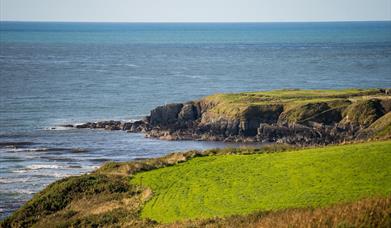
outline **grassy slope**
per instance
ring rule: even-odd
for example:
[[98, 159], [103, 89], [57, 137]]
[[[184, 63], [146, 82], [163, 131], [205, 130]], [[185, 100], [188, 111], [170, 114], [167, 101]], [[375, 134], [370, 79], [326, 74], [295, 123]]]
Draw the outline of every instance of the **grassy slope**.
[[142, 216], [166, 223], [181, 220], [240, 214], [247, 214], [257, 210], [273, 210], [288, 208], [314, 206], [324, 206], [339, 202], [352, 201], [365, 197], [375, 195], [386, 195], [391, 193], [391, 141], [352, 145], [338, 146], [282, 153], [247, 155], [232, 155], [214, 156], [195, 158], [187, 162], [173, 166], [137, 174], [131, 182], [136, 183], [141, 183], [152, 188], [155, 196], [147, 202], [142, 212]]
[[208, 103], [213, 103], [217, 105], [212, 110], [212, 112], [219, 115], [223, 115], [227, 117], [237, 117], [250, 106], [269, 106], [275, 104], [284, 105], [288, 109], [296, 107], [310, 103], [327, 102], [330, 106], [335, 108], [347, 106], [346, 101], [354, 101], [373, 98], [390, 98], [383, 93], [380, 93], [378, 89], [345, 89], [343, 90], [278, 90], [258, 92], [246, 92], [234, 94], [217, 94], [205, 97], [203, 100]]
[[391, 227], [391, 196], [380, 198], [376, 197], [368, 199], [363, 199], [355, 202], [338, 204], [323, 208], [311, 208], [289, 209], [272, 212], [258, 212], [243, 216], [238, 215], [220, 218], [205, 219], [158, 225], [158, 227], [164, 228], [193, 227], [231, 227], [235, 228], [240, 227], [253, 228], [262, 227], [268, 227], [272, 228], [279, 227], [353, 227]]
[[380, 137], [384, 136], [391, 135], [391, 112], [389, 112], [382, 117], [380, 118], [371, 125], [368, 129], [368, 130], [373, 132], [376, 135], [374, 136]]
[[[139, 216], [146, 202], [156, 202], [156, 206], [162, 209], [162, 205], [154, 199], [150, 200], [153, 194], [162, 196], [161, 192], [151, 192], [149, 188], [138, 186], [141, 181], [145, 184], [137, 173], [143, 172], [148, 175], [147, 170], [157, 170], [164, 171], [163, 166], [178, 169], [192, 162], [202, 161], [209, 162], [221, 159], [227, 164], [227, 170], [222, 166], [222, 172], [217, 171], [224, 176], [208, 189], [196, 187], [200, 191], [204, 191], [205, 196], [210, 196], [208, 191], [216, 193], [215, 197], [235, 199], [236, 195], [229, 195], [231, 190], [238, 189], [233, 187], [217, 190], [224, 177], [228, 181], [231, 177], [240, 176], [235, 173], [236, 165], [232, 165], [226, 158], [245, 158], [257, 157], [263, 154], [267, 157], [274, 155], [291, 157], [295, 153], [308, 153], [292, 147], [281, 145], [272, 145], [260, 148], [230, 148], [170, 154], [164, 157], [137, 161], [116, 163], [112, 162], [106, 164], [95, 172], [90, 174], [66, 178], [50, 185], [39, 193], [35, 194], [33, 198], [6, 220], [0, 222], [0, 227], [68, 227], [72, 226], [81, 227], [113, 226], [124, 227], [153, 227], [162, 225]], [[389, 182], [389, 154], [385, 154], [386, 150], [390, 151], [390, 142], [349, 145], [343, 147], [363, 150], [369, 148], [365, 155], [360, 155], [356, 162], [372, 164], [366, 166], [361, 164], [354, 183], [359, 184], [351, 189], [345, 189], [346, 195], [341, 197], [342, 201], [348, 201], [363, 197], [372, 197], [367, 200], [345, 204], [338, 203], [334, 206], [314, 210], [310, 209], [286, 209], [290, 204], [283, 205], [281, 210], [274, 212], [266, 211], [262, 208], [255, 208], [251, 211], [259, 211], [251, 215], [227, 217], [186, 222], [172, 225], [173, 227], [184, 226], [197, 227], [201, 226], [218, 227], [230, 225], [230, 227], [251, 227], [264, 226], [269, 227], [284, 226], [288, 223], [301, 227], [309, 224], [330, 226], [344, 224], [360, 227], [390, 227], [383, 224], [390, 224], [389, 214], [391, 213], [390, 195], [384, 197], [390, 189], [389, 184], [379, 184], [379, 180]], [[166, 197], [182, 196], [187, 189], [174, 183]], [[231, 185], [240, 187], [238, 194], [241, 200], [247, 200], [246, 196], [248, 192], [241, 189], [245, 179], [239, 179]], [[248, 168], [248, 175], [240, 174], [245, 178], [252, 177], [251, 187], [256, 184], [258, 176]], [[189, 181], [189, 174], [180, 173], [176, 178], [184, 181], [184, 187]], [[281, 195], [281, 188], [272, 189], [267, 185], [259, 191], [274, 192]], [[340, 184], [340, 178], [336, 178], [329, 186], [324, 186], [325, 190], [331, 191], [333, 186]], [[208, 183], [215, 180], [217, 176], [209, 175], [210, 179], [196, 179], [196, 181]], [[239, 199], [233, 206], [229, 210], [245, 207]], [[305, 182], [312, 182], [315, 175], [304, 175], [310, 178], [303, 177]], [[286, 167], [287, 163], [284, 158], [282, 164], [274, 161], [274, 166]], [[316, 152], [317, 149], [311, 149], [313, 154], [330, 154], [328, 151]], [[243, 171], [246, 165], [238, 161], [239, 171]], [[322, 203], [313, 204], [304, 201], [304, 206], [313, 205], [322, 205]], [[311, 193], [314, 189], [307, 183], [308, 187], [306, 192]], [[345, 163], [354, 164], [349, 158], [344, 157]], [[376, 177], [373, 182], [364, 182], [370, 177]], [[275, 182], [268, 182], [272, 186], [282, 186]], [[164, 209], [160, 212], [164, 215], [171, 212]], [[216, 170], [211, 169], [210, 174], [216, 174]], [[289, 184], [283, 189], [292, 189]], [[375, 195], [380, 195], [380, 198], [371, 198]], [[221, 207], [219, 201], [214, 207]], [[201, 172], [196, 175], [204, 178]], [[294, 199], [303, 201], [299, 196]], [[131, 181], [135, 174], [137, 179]], [[326, 147], [332, 150], [336, 147]], [[287, 181], [285, 176], [281, 181]], [[167, 184], [174, 179], [168, 179]], [[251, 165], [252, 161], [245, 160]], [[345, 171], [341, 176], [346, 177]], [[229, 176], [226, 171], [232, 172]], [[285, 153], [276, 152], [289, 151]], [[195, 207], [190, 204], [186, 206]], [[188, 202], [193, 203], [194, 199]], [[329, 161], [335, 163], [333, 159]], [[388, 164], [387, 168], [383, 167]]]

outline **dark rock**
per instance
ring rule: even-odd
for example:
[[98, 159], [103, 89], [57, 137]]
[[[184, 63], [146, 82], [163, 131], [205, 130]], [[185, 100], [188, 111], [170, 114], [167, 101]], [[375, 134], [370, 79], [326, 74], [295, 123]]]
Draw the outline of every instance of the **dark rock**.
[[135, 121], [132, 125], [129, 131], [130, 132], [140, 132], [144, 130], [146, 126], [146, 123], [143, 121]]
[[111, 131], [116, 130], [121, 130], [120, 126], [114, 125], [106, 125], [105, 128], [107, 130], [113, 130]]
[[72, 128], [75, 126], [71, 124], [65, 124], [63, 125], [58, 125], [61, 127]]
[[81, 124], [74, 126], [77, 128], [90, 128], [90, 127], [92, 123], [88, 122], [88, 123]]
[[[346, 140], [355, 140], [358, 136], [358, 132], [377, 119], [391, 108], [391, 101], [383, 98], [379, 99], [366, 100], [353, 103], [347, 99], [298, 105], [300, 102], [290, 106], [282, 104], [266, 104], [248, 106], [245, 110], [241, 109], [228, 111], [216, 106], [218, 102], [208, 102], [204, 100], [180, 104], [171, 104], [157, 107], [151, 111], [150, 115], [141, 120], [133, 122], [107, 121], [77, 125], [76, 128], [99, 128], [109, 130], [122, 130], [133, 133], [145, 133], [147, 137], [152, 137], [167, 140], [198, 140], [240, 142], [277, 142], [302, 145], [307, 145], [337, 143]], [[349, 119], [353, 115], [353, 120]], [[363, 120], [365, 124], [361, 124]]]
[[193, 103], [189, 103], [182, 106], [181, 110], [178, 115], [178, 121], [181, 123], [185, 123], [187, 122], [196, 120], [198, 118], [198, 114], [197, 107], [192, 104]]
[[93, 129], [97, 128], [99, 129], [116, 130], [121, 130], [121, 124], [123, 124], [119, 121], [115, 121], [111, 120], [112, 121], [102, 121], [94, 123], [89, 122], [82, 124], [74, 126], [77, 128], [88, 128]]
[[225, 135], [228, 136], [238, 135], [239, 133], [239, 124], [240, 124], [239, 120], [234, 120], [232, 121], [228, 121], [227, 124], [225, 131]]
[[239, 134], [246, 136], [256, 136], [258, 127], [262, 123], [267, 123], [269, 124], [277, 122], [280, 115], [283, 111], [283, 105], [263, 105], [257, 106], [253, 106], [249, 106], [244, 112], [241, 118], [239, 128]]
[[93, 128], [102, 128], [110, 130], [117, 130], [121, 129], [121, 121], [117, 121], [112, 120], [108, 121], [102, 121], [95, 123], [96, 124], [91, 127]]
[[152, 110], [150, 116], [149, 123], [154, 126], [167, 126], [176, 124], [178, 119], [178, 115], [181, 110], [183, 106], [183, 104], [167, 104], [169, 105], [160, 106]]
[[317, 142], [322, 136], [322, 132], [313, 129], [304, 125], [297, 124], [281, 125], [271, 124], [273, 125], [265, 124], [261, 124], [258, 130], [257, 139], [258, 137], [259, 141], [290, 143], [299, 144], [303, 145], [304, 144], [312, 144]]
[[132, 122], [126, 122], [122, 124], [122, 130], [126, 131], [130, 130], [133, 124]]

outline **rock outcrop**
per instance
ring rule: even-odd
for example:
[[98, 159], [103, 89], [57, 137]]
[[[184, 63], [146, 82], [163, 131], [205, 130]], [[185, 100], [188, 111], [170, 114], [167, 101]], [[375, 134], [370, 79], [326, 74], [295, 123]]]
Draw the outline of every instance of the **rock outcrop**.
[[[370, 135], [366, 129], [391, 110], [391, 96], [384, 89], [374, 90], [320, 91], [288, 90], [254, 93], [216, 95], [204, 98], [198, 101], [160, 106], [152, 110], [144, 120], [133, 122], [107, 121], [77, 125], [76, 128], [96, 128], [110, 130], [124, 130], [130, 132], [143, 132], [146, 136], [168, 140], [210, 140], [238, 142], [277, 142], [302, 145], [338, 143], [347, 140], [364, 139]], [[387, 131], [385, 136], [389, 137]]]

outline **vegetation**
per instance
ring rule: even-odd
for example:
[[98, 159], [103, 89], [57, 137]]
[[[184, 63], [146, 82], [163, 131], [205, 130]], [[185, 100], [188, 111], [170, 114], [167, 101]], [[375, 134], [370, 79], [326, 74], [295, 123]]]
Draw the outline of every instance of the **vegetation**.
[[278, 90], [258, 92], [247, 92], [235, 94], [217, 94], [207, 97], [202, 100], [205, 103], [211, 103], [215, 105], [211, 111], [210, 115], [223, 116], [231, 118], [236, 118], [241, 116], [247, 110], [249, 106], [258, 107], [261, 109], [265, 109], [266, 107], [278, 105], [283, 105], [285, 111], [293, 109], [296, 109], [288, 119], [291, 123], [297, 121], [294, 117], [300, 116], [300, 109], [308, 110], [305, 105], [321, 103], [329, 105], [329, 109], [341, 109], [345, 108], [353, 102], [375, 98], [380, 99], [390, 99], [387, 95], [378, 89], [356, 89], [334, 90], [302, 90], [295, 89], [291, 90]]
[[130, 178], [138, 172], [156, 169], [176, 164], [198, 156], [206, 156], [228, 154], [237, 154], [241, 153], [246, 154], [277, 152], [296, 149], [294, 147], [286, 145], [271, 145], [260, 148], [237, 148], [215, 149], [204, 151], [190, 151], [183, 153], [172, 153], [160, 158], [147, 159], [142, 161], [120, 162], [108, 162], [92, 174], [70, 177], [58, 181], [50, 185], [42, 191], [36, 194], [31, 200], [9, 217], [0, 223], [0, 227], [69, 227], [71, 226], [82, 227], [106, 226], [110, 224], [116, 224], [122, 226], [144, 226], [149, 227], [155, 223], [149, 220], [141, 219], [139, 213], [145, 201], [149, 199], [152, 194], [150, 189], [130, 184]]
[[366, 127], [373, 123], [375, 121], [384, 114], [384, 111], [382, 106], [379, 101], [380, 100], [375, 99], [371, 99], [369, 100], [365, 100], [359, 101], [354, 104], [350, 106], [346, 109], [344, 114], [345, 118], [342, 122]]
[[130, 185], [128, 179], [116, 177], [109, 177], [104, 175], [92, 174], [71, 177], [55, 182], [42, 191], [38, 193], [28, 202], [21, 208], [3, 222], [0, 227], [58, 227], [81, 226], [91, 226], [117, 223], [130, 217], [137, 218], [140, 202], [139, 196], [142, 190], [136, 186]]
[[243, 216], [238, 215], [221, 218], [216, 218], [179, 222], [172, 224], [161, 225], [158, 227], [164, 227], [168, 228], [173, 227], [234, 227], [232, 228], [242, 227], [327, 227], [391, 227], [391, 197], [365, 199], [350, 203], [339, 204], [323, 208], [312, 208], [288, 209], [275, 212], [271, 211], [267, 212], [258, 212]]
[[[91, 174], [71, 177], [55, 182], [39, 193], [12, 215], [0, 223], [0, 227], [111, 227], [208, 226], [212, 227], [231, 226], [267, 226], [272, 227], [289, 224], [300, 227], [304, 224], [325, 225], [329, 226], [337, 224], [342, 226], [389, 227], [390, 197], [384, 197], [391, 193], [390, 161], [391, 141], [387, 141], [318, 148], [305, 149], [284, 145], [272, 145], [259, 148], [230, 148], [170, 154], [164, 157], [121, 163], [109, 162]], [[372, 196], [380, 196], [353, 203], [349, 202]], [[169, 225], [160, 223], [173, 222], [182, 221]], [[187, 221], [192, 218], [197, 220]]]
[[[391, 167], [391, 140], [380, 142], [370, 142], [335, 146], [306, 148], [275, 144], [259, 148], [243, 147], [172, 153], [162, 157], [128, 162], [108, 162], [93, 173], [66, 178], [52, 184], [37, 194], [21, 208], [0, 223], [0, 227], [103, 227], [200, 226], [245, 226], [283, 226], [288, 223], [293, 226], [339, 226], [390, 227]], [[367, 139], [385, 140], [391, 138], [391, 97], [382, 89], [348, 89], [344, 90], [281, 90], [232, 94], [217, 94], [203, 98], [192, 107], [204, 113], [195, 123], [215, 123], [216, 127], [225, 132], [239, 124], [241, 130], [249, 132], [257, 129], [261, 123], [276, 124], [297, 123], [309, 126], [343, 128], [356, 128], [350, 133], [360, 140]]]
[[151, 200], [147, 202], [142, 211], [142, 217], [165, 223], [184, 220], [248, 214], [257, 210], [272, 211], [289, 208], [312, 207], [322, 207], [340, 202], [348, 202], [374, 195], [380, 195], [385, 196], [391, 193], [391, 141], [307, 149], [293, 152], [281, 153], [245, 155], [228, 155], [201, 157], [173, 166], [137, 174], [132, 180], [132, 184], [141, 184], [152, 189], [154, 195]]
[[371, 125], [370, 126], [368, 129], [376, 137], [381, 137], [390, 136], [391, 134], [391, 111], [380, 118]]
[[258, 148], [252, 147], [228, 148], [212, 149], [204, 151], [200, 151], [194, 150], [182, 153], [172, 153], [162, 157], [158, 158], [147, 159], [138, 161], [124, 162], [109, 162], [104, 165], [95, 172], [96, 173], [107, 175], [124, 176], [133, 176], [133, 175], [143, 171], [147, 171], [165, 167], [174, 165], [178, 163], [184, 162], [193, 158], [198, 157], [220, 155], [248, 154], [272, 153], [276, 152], [291, 151], [299, 149], [300, 148], [289, 145], [283, 144], [270, 144]]

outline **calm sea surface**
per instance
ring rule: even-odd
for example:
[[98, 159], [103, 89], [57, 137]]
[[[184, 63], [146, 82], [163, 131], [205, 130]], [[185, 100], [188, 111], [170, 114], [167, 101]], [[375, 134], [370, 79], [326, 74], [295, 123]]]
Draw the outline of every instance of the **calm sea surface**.
[[354, 87], [364, 88], [373, 87], [391, 87], [391, 22], [319, 23], [184, 24], [68, 23], [28, 23], [0, 22], [0, 218], [4, 218], [49, 183], [66, 176], [89, 172], [108, 160], [122, 161], [136, 158], [160, 156], [169, 152], [191, 149], [200, 149], [227, 146], [221, 143], [201, 142], [171, 142], [148, 139], [139, 134], [93, 130], [51, 129], [61, 124], [110, 119], [128, 120], [141, 118], [157, 105], [196, 99], [212, 93], [279, 89], [284, 88], [327, 89]]

